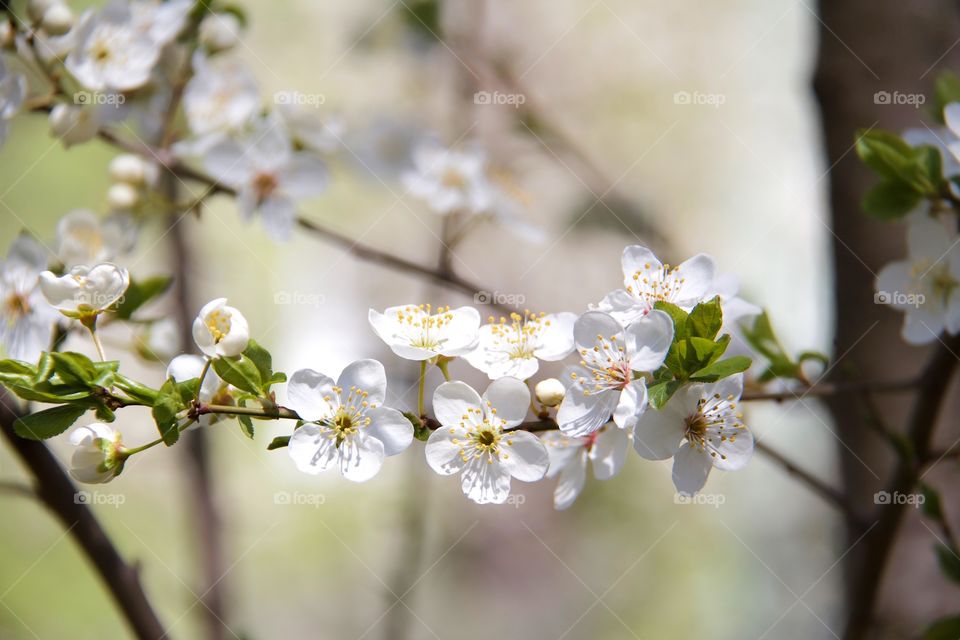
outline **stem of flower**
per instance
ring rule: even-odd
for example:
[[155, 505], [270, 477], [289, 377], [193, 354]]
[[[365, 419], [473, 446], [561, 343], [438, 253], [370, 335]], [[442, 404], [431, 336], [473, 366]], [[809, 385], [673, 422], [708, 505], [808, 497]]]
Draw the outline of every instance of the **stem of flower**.
[[203, 383], [212, 363], [212, 359], [209, 357], [205, 357], [204, 365], [199, 376], [200, 383], [198, 386], [197, 392], [195, 400], [198, 405], [200, 401], [200, 394], [203, 387]]
[[80, 318], [81, 324], [88, 329], [98, 354], [100, 361], [106, 361], [105, 353], [101, 342], [96, 331], [97, 315], [85, 315]]
[[440, 369], [445, 380], [449, 382], [451, 379], [448, 369], [449, 364], [450, 360], [442, 356], [437, 359], [436, 365], [438, 369]]
[[418, 387], [418, 415], [422, 417], [425, 415], [425, 404], [424, 400], [425, 390], [425, 381], [427, 365], [427, 361], [421, 361], [420, 366], [420, 371]]

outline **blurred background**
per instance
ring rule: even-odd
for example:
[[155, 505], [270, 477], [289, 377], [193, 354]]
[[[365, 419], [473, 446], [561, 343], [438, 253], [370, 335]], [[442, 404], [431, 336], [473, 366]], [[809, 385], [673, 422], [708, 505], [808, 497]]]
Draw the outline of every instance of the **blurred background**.
[[[265, 95], [290, 90], [323, 94], [323, 116], [341, 119], [345, 134], [328, 193], [305, 206], [304, 214], [370, 244], [431, 265], [439, 254], [440, 219], [404, 192], [396, 176], [407, 164], [409, 140], [430, 133], [449, 144], [475, 139], [527, 197], [522, 215], [547, 231], [544, 244], [531, 244], [492, 224], [481, 227], [454, 251], [454, 270], [498, 293], [521, 296], [536, 311], [584, 310], [620, 283], [619, 255], [626, 244], [643, 243], [674, 264], [701, 250], [715, 256], [722, 270], [740, 276], [742, 296], [767, 307], [788, 348], [832, 351], [833, 282], [824, 147], [811, 81], [817, 52], [816, 8], [793, 0], [736, 0], [714, 3], [607, 0], [445, 2], [438, 15], [433, 4], [362, 0], [330, 2], [243, 0], [251, 24], [239, 53], [253, 69]], [[760, 455], [741, 473], [714, 473], [705, 491], [722, 499], [720, 505], [675, 505], [669, 467], [630, 457], [620, 477], [601, 483], [592, 480], [570, 511], [552, 510], [553, 481], [515, 486], [516, 504], [480, 507], [463, 499], [457, 481], [430, 473], [418, 441], [371, 482], [355, 486], [332, 473], [310, 478], [297, 472], [284, 452], [264, 449], [288, 425], [260, 422], [253, 442], [226, 421], [209, 432], [214, 501], [221, 521], [225, 637], [422, 638], [831, 638], [842, 628], [842, 571], [834, 562], [847, 546], [836, 513]], [[267, 241], [258, 225], [243, 225], [231, 200], [219, 198], [182, 229], [193, 258], [188, 273], [195, 311], [209, 298], [225, 296], [249, 318], [253, 337], [273, 351], [276, 368], [289, 372], [308, 366], [335, 375], [351, 360], [370, 356], [385, 361], [397, 404], [413, 408], [417, 364], [394, 358], [365, 322], [367, 309], [421, 301], [458, 306], [475, 300], [350, 256], [344, 249], [301, 234], [284, 246]], [[174, 637], [199, 637], [206, 622], [200, 542], [188, 498], [194, 489], [181, 451], [156, 449], [131, 461], [119, 479], [98, 489], [94, 508], [126, 557], [141, 563], [142, 580]], [[0, 638], [121, 638], [125, 625], [71, 540], [40, 506], [20, 497], [0, 494]], [[97, 141], [65, 152], [41, 116], [19, 117], [0, 157], [0, 197], [39, 236], [52, 239], [58, 218], [75, 207], [104, 211], [107, 162], [116, 152]], [[826, 409], [814, 403], [750, 407], [746, 420], [761, 440], [797, 458], [819, 476], [838, 483], [837, 442]], [[166, 226], [160, 219], [145, 229], [135, 253], [123, 263], [137, 276], [169, 272], [173, 257]], [[149, 414], [132, 409], [118, 421], [126, 442], [138, 444], [156, 436]], [[478, 89], [523, 94], [528, 107], [474, 104]], [[0, 480], [23, 481], [24, 473], [7, 449], [0, 447]], [[160, 384], [164, 368], [128, 357], [143, 380]], [[21, 227], [3, 210], [0, 244], [8, 246]], [[452, 374], [483, 388], [484, 376], [457, 361]], [[106, 338], [113, 355], [132, 337], [120, 327]], [[62, 461], [70, 456], [65, 436], [50, 443]], [[286, 292], [305, 304], [276, 304]], [[78, 339], [68, 347], [89, 352], [91, 346]], [[169, 314], [169, 300], [155, 308]]]

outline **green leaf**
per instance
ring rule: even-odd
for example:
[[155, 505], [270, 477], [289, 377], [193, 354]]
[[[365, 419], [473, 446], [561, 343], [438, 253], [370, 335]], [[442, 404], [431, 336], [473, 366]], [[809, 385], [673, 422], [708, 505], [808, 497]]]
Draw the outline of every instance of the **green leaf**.
[[668, 380], [648, 387], [648, 398], [651, 405], [654, 409], [660, 410], [665, 406], [674, 393], [682, 387], [682, 382], [675, 380]]
[[948, 578], [955, 583], [960, 584], [960, 558], [954, 550], [947, 546], [942, 544], [937, 544], [935, 547], [937, 557], [942, 573]]
[[213, 360], [213, 366], [217, 374], [225, 381], [242, 390], [260, 396], [263, 382], [257, 365], [249, 358], [241, 354], [235, 357], [220, 357]]
[[116, 374], [114, 384], [132, 400], [147, 405], [152, 406], [155, 402], [158, 395], [157, 391], [145, 385], [120, 374]]
[[32, 385], [32, 380], [36, 374], [35, 368], [27, 363], [10, 359], [5, 360], [0, 360], [0, 384], [7, 385], [15, 384], [20, 385]]
[[943, 513], [939, 493], [932, 487], [922, 482], [919, 487], [923, 497], [922, 510], [925, 516], [938, 521], [943, 518]]
[[915, 209], [923, 199], [922, 195], [907, 185], [901, 182], [888, 180], [873, 186], [864, 196], [861, 201], [861, 207], [863, 211], [875, 218], [887, 221], [902, 218]]
[[898, 135], [880, 130], [871, 130], [860, 133], [856, 141], [855, 146], [858, 155], [864, 163], [881, 176], [894, 181], [905, 181], [905, 176], [910, 173], [914, 157], [914, 149]]
[[693, 336], [687, 339], [688, 347], [686, 351], [686, 357], [685, 366], [686, 372], [695, 371], [705, 365], [711, 360], [714, 353], [718, 346], [712, 339]]
[[21, 437], [32, 440], [43, 440], [61, 434], [87, 411], [87, 407], [78, 405], [63, 405], [34, 413], [17, 419], [14, 424], [14, 432]]
[[273, 450], [285, 447], [289, 445], [290, 436], [278, 436], [274, 437], [267, 447], [268, 450]]
[[242, 415], [238, 415], [237, 418], [239, 423], [241, 427], [241, 431], [250, 439], [254, 439], [254, 427], [250, 416]]
[[689, 335], [687, 327], [688, 314], [679, 307], [671, 303], [663, 301], [659, 301], [655, 303], [655, 309], [663, 311], [670, 315], [674, 322], [674, 340], [678, 341], [685, 338]]
[[139, 281], [131, 281], [120, 302], [115, 306], [115, 313], [119, 319], [128, 319], [143, 305], [166, 292], [173, 282], [173, 278], [169, 276], [155, 276]]
[[719, 295], [709, 302], [702, 302], [695, 306], [690, 313], [688, 319], [690, 335], [714, 340], [721, 328], [722, 324], [722, 310]]
[[176, 443], [180, 436], [177, 414], [185, 408], [180, 392], [173, 378], [169, 378], [160, 389], [152, 410], [152, 415], [165, 445], [170, 446]]
[[95, 382], [98, 376], [98, 372], [93, 363], [88, 357], [82, 354], [73, 352], [50, 353], [53, 364], [53, 369], [56, 374], [64, 383], [88, 386], [98, 386]]
[[745, 356], [735, 356], [718, 361], [696, 372], [689, 379], [704, 382], [713, 382], [747, 370], [752, 364], [751, 359]]
[[944, 618], [933, 623], [924, 633], [923, 640], [957, 640], [960, 636], [960, 615], [956, 615]]

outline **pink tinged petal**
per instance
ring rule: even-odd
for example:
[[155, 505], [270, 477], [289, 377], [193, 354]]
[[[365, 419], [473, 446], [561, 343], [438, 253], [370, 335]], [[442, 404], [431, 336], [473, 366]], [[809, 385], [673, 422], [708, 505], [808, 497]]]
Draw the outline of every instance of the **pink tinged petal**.
[[635, 371], [652, 372], [658, 369], [663, 363], [673, 341], [674, 333], [674, 327], [672, 319], [667, 313], [659, 310], [653, 310], [646, 316], [636, 321], [625, 330], [625, 339], [627, 347], [627, 352], [631, 354], [630, 366]]
[[580, 494], [585, 484], [586, 478], [587, 456], [585, 451], [580, 450], [570, 464], [564, 467], [554, 492], [554, 505], [556, 510], [563, 510], [569, 508]]
[[329, 181], [329, 174], [324, 161], [318, 156], [308, 153], [296, 153], [290, 161], [279, 173], [280, 189], [295, 200], [303, 199], [318, 195], [324, 191]]
[[725, 439], [715, 444], [716, 455], [711, 457], [713, 466], [724, 471], [735, 471], [745, 467], [752, 457], [754, 449], [754, 440], [752, 434], [747, 428], [743, 427], [735, 430], [730, 438], [731, 429], [724, 429]]
[[335, 465], [339, 459], [335, 431], [326, 427], [310, 423], [306, 423], [294, 431], [289, 441], [287, 451], [299, 471], [313, 475], [317, 474]]
[[385, 456], [384, 444], [379, 440], [368, 436], [362, 431], [345, 439], [338, 448], [340, 472], [345, 479], [355, 482], [364, 482], [375, 476], [382, 466]]
[[291, 377], [287, 386], [287, 407], [295, 411], [304, 421], [321, 421], [332, 417], [338, 404], [338, 397], [332, 388], [336, 385], [331, 378], [311, 369], [303, 369], [295, 372]]
[[684, 443], [674, 457], [672, 477], [677, 492], [683, 495], [692, 496], [701, 490], [706, 482], [712, 466], [710, 456], [697, 450], [688, 443]]
[[927, 344], [936, 340], [944, 328], [944, 322], [942, 317], [930, 313], [922, 309], [915, 309], [907, 312], [901, 332], [902, 337], [908, 344], [917, 345]]
[[535, 482], [541, 480], [547, 472], [549, 465], [549, 456], [544, 446], [537, 437], [526, 431], [509, 431], [504, 433], [501, 442], [501, 458], [500, 463], [514, 478], [526, 482]]
[[621, 260], [621, 264], [624, 277], [624, 286], [628, 288], [635, 285], [633, 278], [634, 273], [638, 271], [647, 271], [649, 266], [650, 269], [658, 269], [662, 264], [652, 251], [645, 247], [638, 245], [633, 245], [625, 248], [622, 254]]
[[555, 361], [563, 359], [571, 353], [575, 347], [573, 336], [573, 328], [578, 318], [576, 314], [568, 312], [546, 315], [541, 321], [543, 326], [540, 336], [540, 345], [535, 352], [536, 357], [545, 361]]
[[636, 424], [638, 419], [644, 414], [647, 409], [648, 400], [647, 389], [644, 381], [642, 379], [632, 381], [621, 391], [618, 403], [613, 414], [613, 420], [620, 429], [632, 429]]
[[385, 456], [397, 455], [407, 449], [412, 442], [413, 436], [413, 425], [402, 413], [394, 409], [385, 407], [377, 407], [366, 412], [366, 416], [371, 419], [371, 423], [365, 430], [367, 436], [378, 440], [383, 444]]
[[546, 477], [555, 477], [568, 465], [572, 463], [576, 457], [585, 451], [586, 438], [570, 437], [558, 431], [550, 431], [542, 435], [541, 440], [547, 452], [549, 459], [549, 467]]
[[489, 463], [486, 456], [478, 458], [473, 458], [466, 464], [461, 477], [461, 487], [464, 494], [475, 503], [482, 504], [503, 504], [507, 499], [510, 493], [511, 474], [496, 461]]
[[275, 194], [263, 200], [259, 204], [258, 209], [266, 235], [273, 240], [279, 242], [285, 242], [291, 239], [296, 218], [296, 204], [287, 194]]
[[433, 408], [436, 419], [445, 427], [455, 427], [459, 425], [470, 411], [480, 409], [482, 402], [481, 398], [475, 390], [465, 383], [458, 381], [442, 383], [435, 391], [433, 401]]
[[678, 450], [685, 431], [684, 416], [676, 411], [669, 405], [661, 410], [650, 409], [638, 421], [633, 431], [634, 435], [633, 440], [634, 448], [641, 457], [651, 460], [662, 460], [674, 456]]
[[581, 315], [574, 325], [574, 337], [577, 347], [588, 349], [592, 349], [597, 342], [597, 336], [601, 335], [606, 339], [620, 334], [622, 330], [620, 323], [607, 313], [595, 311], [591, 311]]
[[464, 430], [442, 427], [431, 433], [425, 446], [425, 455], [429, 466], [437, 473], [441, 475], [452, 475], [461, 472], [466, 464], [462, 458], [461, 453], [466, 435]]
[[376, 360], [370, 359], [364, 359], [353, 362], [344, 369], [337, 381], [337, 386], [343, 389], [344, 396], [348, 395], [351, 387], [368, 393], [366, 400], [372, 404], [380, 405], [385, 401], [387, 384], [385, 370], [382, 364]]
[[705, 254], [699, 254], [684, 262], [677, 268], [677, 275], [683, 281], [676, 295], [675, 301], [679, 306], [688, 307], [695, 306], [708, 292], [715, 278], [716, 267], [713, 258]]
[[607, 480], [618, 474], [626, 458], [629, 440], [628, 431], [607, 425], [599, 432], [589, 452], [588, 456], [593, 465], [594, 476], [599, 480]]
[[620, 393], [614, 390], [595, 392], [585, 395], [581, 386], [577, 385], [569, 389], [558, 410], [557, 421], [562, 432], [571, 436], [586, 436], [598, 429], [609, 421], [615, 408], [619, 402]]
[[483, 400], [496, 410], [496, 416], [505, 421], [507, 427], [515, 426], [524, 421], [530, 406], [530, 392], [526, 384], [515, 378], [509, 377], [503, 377], [491, 383], [484, 394]]

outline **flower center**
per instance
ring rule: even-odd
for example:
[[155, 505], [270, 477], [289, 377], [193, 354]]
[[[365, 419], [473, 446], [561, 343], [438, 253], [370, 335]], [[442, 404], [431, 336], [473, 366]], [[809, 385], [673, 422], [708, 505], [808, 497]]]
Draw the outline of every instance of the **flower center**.
[[534, 353], [539, 346], [539, 339], [542, 329], [550, 325], [550, 320], [544, 320], [545, 312], [536, 313], [525, 309], [523, 315], [515, 312], [510, 314], [510, 318], [501, 317], [498, 324], [491, 315], [487, 320], [492, 326], [492, 334], [496, 341], [495, 351], [500, 351], [506, 354], [510, 359], [523, 360], [534, 358]]
[[16, 322], [16, 320], [29, 314], [31, 309], [27, 296], [18, 292], [12, 292], [5, 301], [5, 308], [10, 324]]
[[742, 421], [742, 414], [737, 412], [737, 406], [733, 396], [722, 397], [717, 394], [709, 397], [699, 399], [696, 412], [685, 419], [685, 438], [691, 445], [701, 452], [707, 452], [711, 457], [726, 460], [727, 456], [718, 449], [722, 444], [735, 442], [740, 432], [746, 428]]
[[230, 315], [222, 310], [218, 309], [208, 314], [206, 321], [206, 325], [217, 344], [224, 339], [231, 329], [231, 324]]
[[446, 339], [443, 334], [445, 329], [453, 319], [453, 315], [450, 311], [450, 307], [438, 307], [434, 315], [431, 304], [422, 304], [418, 306], [409, 306], [397, 311], [397, 322], [406, 329], [408, 334], [406, 338], [410, 346], [431, 351], [439, 351]]
[[580, 365], [587, 369], [593, 379], [579, 376], [575, 372], [570, 374], [574, 382], [579, 381], [585, 396], [609, 390], [623, 389], [632, 381], [633, 377], [625, 347], [618, 342], [617, 336], [606, 337], [597, 334], [597, 340], [593, 348], [589, 349], [580, 347], [578, 351], [581, 357]]
[[463, 190], [466, 186], [467, 182], [465, 176], [460, 172], [455, 169], [447, 169], [443, 174], [441, 178], [442, 185], [448, 188], [459, 190]]
[[279, 182], [275, 174], [271, 172], [258, 172], [253, 179], [253, 187], [257, 197], [258, 203], [261, 203], [274, 193], [279, 186]]
[[676, 266], [672, 267], [668, 264], [656, 266], [647, 262], [642, 268], [634, 272], [632, 276], [634, 284], [626, 287], [627, 292], [633, 296], [645, 302], [652, 308], [657, 301], [671, 302], [675, 300], [685, 282], [685, 278], [681, 277]]
[[[500, 460], [508, 458], [509, 454], [502, 450], [502, 443], [512, 447], [513, 440], [503, 432], [504, 421], [496, 417], [496, 411], [488, 402], [485, 416], [483, 410], [477, 407], [469, 408], [462, 418], [459, 426], [466, 430], [466, 439], [453, 439], [452, 443], [461, 447], [459, 453], [461, 460], [465, 463], [485, 457], [488, 464], [492, 464], [495, 459]], [[451, 433], [455, 433], [456, 429], [451, 428]]]
[[[328, 419], [326, 423], [334, 432], [329, 436], [336, 439], [336, 446], [339, 447], [344, 441], [358, 433], [360, 428], [371, 425], [371, 418], [365, 415], [367, 410], [377, 406], [367, 401], [369, 393], [355, 386], [351, 386], [347, 393], [340, 387], [333, 387], [333, 391], [340, 397], [340, 402], [332, 418]], [[326, 396], [324, 400], [329, 404], [333, 403], [332, 398]]]

